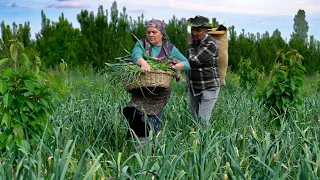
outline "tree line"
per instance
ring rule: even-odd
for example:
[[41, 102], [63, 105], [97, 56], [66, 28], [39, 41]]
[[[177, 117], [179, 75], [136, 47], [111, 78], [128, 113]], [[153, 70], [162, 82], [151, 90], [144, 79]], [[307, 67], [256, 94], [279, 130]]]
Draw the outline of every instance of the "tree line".
[[[0, 58], [9, 57], [11, 40], [16, 39], [24, 44], [26, 54], [30, 56], [35, 53], [40, 56], [45, 67], [56, 67], [62, 60], [67, 63], [69, 67], [86, 65], [90, 65], [97, 69], [103, 69], [105, 61], [111, 63], [116, 62], [115, 58], [123, 56], [127, 54], [125, 50], [131, 51], [136, 41], [131, 34], [135, 34], [139, 39], [145, 37], [145, 26], [148, 20], [144, 18], [143, 14], [135, 19], [127, 15], [125, 6], [120, 12], [115, 1], [109, 11], [100, 5], [96, 14], [87, 10], [83, 10], [76, 16], [81, 28], [74, 28], [71, 23], [65, 18], [63, 12], [60, 16], [58, 22], [54, 22], [47, 18], [43, 10], [41, 12], [41, 30], [35, 34], [35, 39], [31, 39], [31, 32], [30, 23], [19, 24], [13, 23], [12, 26], [6, 25], [3, 20], [0, 26], [1, 30], [0, 47]], [[296, 49], [304, 57], [303, 64], [307, 69], [308, 73], [312, 74], [319, 71], [320, 63], [320, 42], [315, 39], [313, 35], [308, 38], [308, 24], [305, 19], [305, 11], [300, 9], [293, 20], [293, 32], [288, 42], [283, 39], [279, 30], [277, 29], [271, 34], [268, 32], [255, 34], [247, 32], [242, 28], [242, 32], [236, 32], [235, 27], [233, 26], [228, 27], [229, 45], [229, 66], [232, 71], [237, 71], [239, 66], [240, 59], [250, 59], [252, 68], [262, 71], [269, 72], [273, 66], [279, 50], [286, 52], [290, 49]], [[167, 22], [167, 33], [172, 43], [185, 55], [187, 47], [188, 28], [185, 18], [178, 19], [175, 16]], [[216, 18], [212, 18], [212, 24], [216, 26], [220, 24]]]

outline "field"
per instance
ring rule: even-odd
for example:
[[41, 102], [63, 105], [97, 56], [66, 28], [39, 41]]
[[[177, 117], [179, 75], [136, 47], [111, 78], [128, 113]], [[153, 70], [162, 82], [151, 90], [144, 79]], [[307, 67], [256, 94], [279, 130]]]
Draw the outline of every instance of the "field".
[[[227, 86], [221, 88], [218, 101], [214, 109], [210, 127], [206, 130], [195, 130], [195, 124], [189, 112], [188, 98], [185, 92], [186, 81], [173, 82], [173, 92], [170, 100], [164, 111], [162, 122], [162, 130], [160, 134], [151, 137], [151, 142], [139, 150], [134, 150], [135, 138], [126, 138], [127, 126], [126, 119], [122, 116], [121, 111], [130, 97], [119, 84], [110, 83], [108, 75], [102, 72], [96, 73], [90, 68], [76, 69], [67, 72], [65, 81], [68, 85], [66, 90], [67, 94], [62, 101], [55, 101], [57, 107], [50, 119], [55, 131], [50, 137], [43, 137], [36, 148], [21, 148], [11, 153], [0, 153], [0, 179], [195, 179], [320, 179], [320, 93], [312, 85], [317, 79], [307, 77], [303, 90], [303, 103], [300, 110], [285, 117], [280, 115], [274, 119], [280, 119], [281, 127], [275, 127], [263, 108], [254, 98], [255, 91], [243, 90], [239, 84], [239, 77], [230, 71], [227, 76]], [[21, 158], [15, 159], [14, 153], [19, 153]]]

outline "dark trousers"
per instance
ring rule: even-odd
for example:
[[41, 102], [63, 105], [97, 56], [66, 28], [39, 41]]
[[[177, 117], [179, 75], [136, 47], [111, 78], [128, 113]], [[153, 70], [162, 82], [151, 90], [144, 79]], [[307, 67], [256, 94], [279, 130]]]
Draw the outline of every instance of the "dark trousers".
[[[145, 115], [144, 113], [133, 107], [126, 107], [123, 109], [123, 113], [125, 117], [128, 121], [130, 127], [138, 137], [144, 137], [149, 136], [150, 127], [149, 124], [152, 125], [156, 134], [160, 131], [161, 127], [161, 121], [160, 119], [162, 115], [162, 110], [156, 115]], [[127, 135], [130, 136], [131, 136], [130, 130], [129, 130]], [[145, 116], [147, 119], [147, 121], [145, 121]]]

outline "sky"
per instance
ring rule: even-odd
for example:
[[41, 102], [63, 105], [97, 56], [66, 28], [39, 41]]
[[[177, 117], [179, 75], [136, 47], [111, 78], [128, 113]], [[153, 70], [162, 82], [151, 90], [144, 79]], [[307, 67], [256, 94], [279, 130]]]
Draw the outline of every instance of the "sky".
[[[220, 24], [224, 24], [226, 27], [235, 26], [238, 36], [244, 28], [245, 33], [262, 34], [267, 32], [271, 35], [277, 28], [280, 31], [283, 38], [288, 41], [293, 31], [294, 18], [300, 8], [306, 12], [306, 20], [309, 26], [308, 35], [314, 35], [316, 40], [320, 40], [320, 0], [157, 0], [117, 0], [117, 7], [121, 13], [124, 6], [128, 15], [135, 19], [143, 14], [145, 19], [149, 20], [153, 18], [163, 20], [167, 23], [174, 16], [179, 19], [184, 18], [188, 19], [197, 15], [202, 15], [210, 18], [216, 18]], [[110, 9], [114, 0], [0, 0], [0, 22], [4, 21], [6, 25], [10, 25], [14, 22], [17, 24], [23, 24], [29, 20], [30, 23], [32, 38], [41, 30], [41, 10], [43, 10], [47, 18], [52, 21], [57, 22], [62, 12], [68, 21], [72, 22], [73, 27], [79, 27], [76, 17], [83, 9], [96, 13], [99, 5], [101, 5], [110, 12]]]

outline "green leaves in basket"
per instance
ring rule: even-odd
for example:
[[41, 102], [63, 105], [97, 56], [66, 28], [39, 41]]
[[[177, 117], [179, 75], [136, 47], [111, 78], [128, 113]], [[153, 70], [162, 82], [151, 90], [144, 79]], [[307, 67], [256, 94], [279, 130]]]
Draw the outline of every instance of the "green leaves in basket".
[[137, 75], [140, 71], [140, 67], [135, 64], [131, 62], [128, 62], [122, 61], [119, 63], [112, 63], [114, 64], [109, 63], [105, 63], [106, 67], [107, 67], [108, 75], [112, 78], [114, 82], [117, 82], [128, 83], [136, 81], [137, 77]]
[[[121, 82], [124, 84], [131, 84], [138, 83], [139, 81], [139, 75], [142, 73], [146, 73], [141, 71], [140, 66], [137, 65], [131, 62], [131, 53], [123, 47], [125, 52], [129, 54], [122, 57], [115, 58], [120, 62], [116, 63], [105, 63], [109, 78], [110, 77], [111, 77], [113, 82], [118, 83], [116, 82]], [[140, 46], [144, 53], [144, 57], [145, 57], [152, 70], [156, 70], [169, 71], [173, 73], [175, 72], [170, 69], [169, 63], [171, 58], [170, 57], [162, 59], [163, 60], [159, 61], [158, 58], [149, 56], [141, 42], [134, 34], [132, 34], [133, 36], [138, 42]]]

